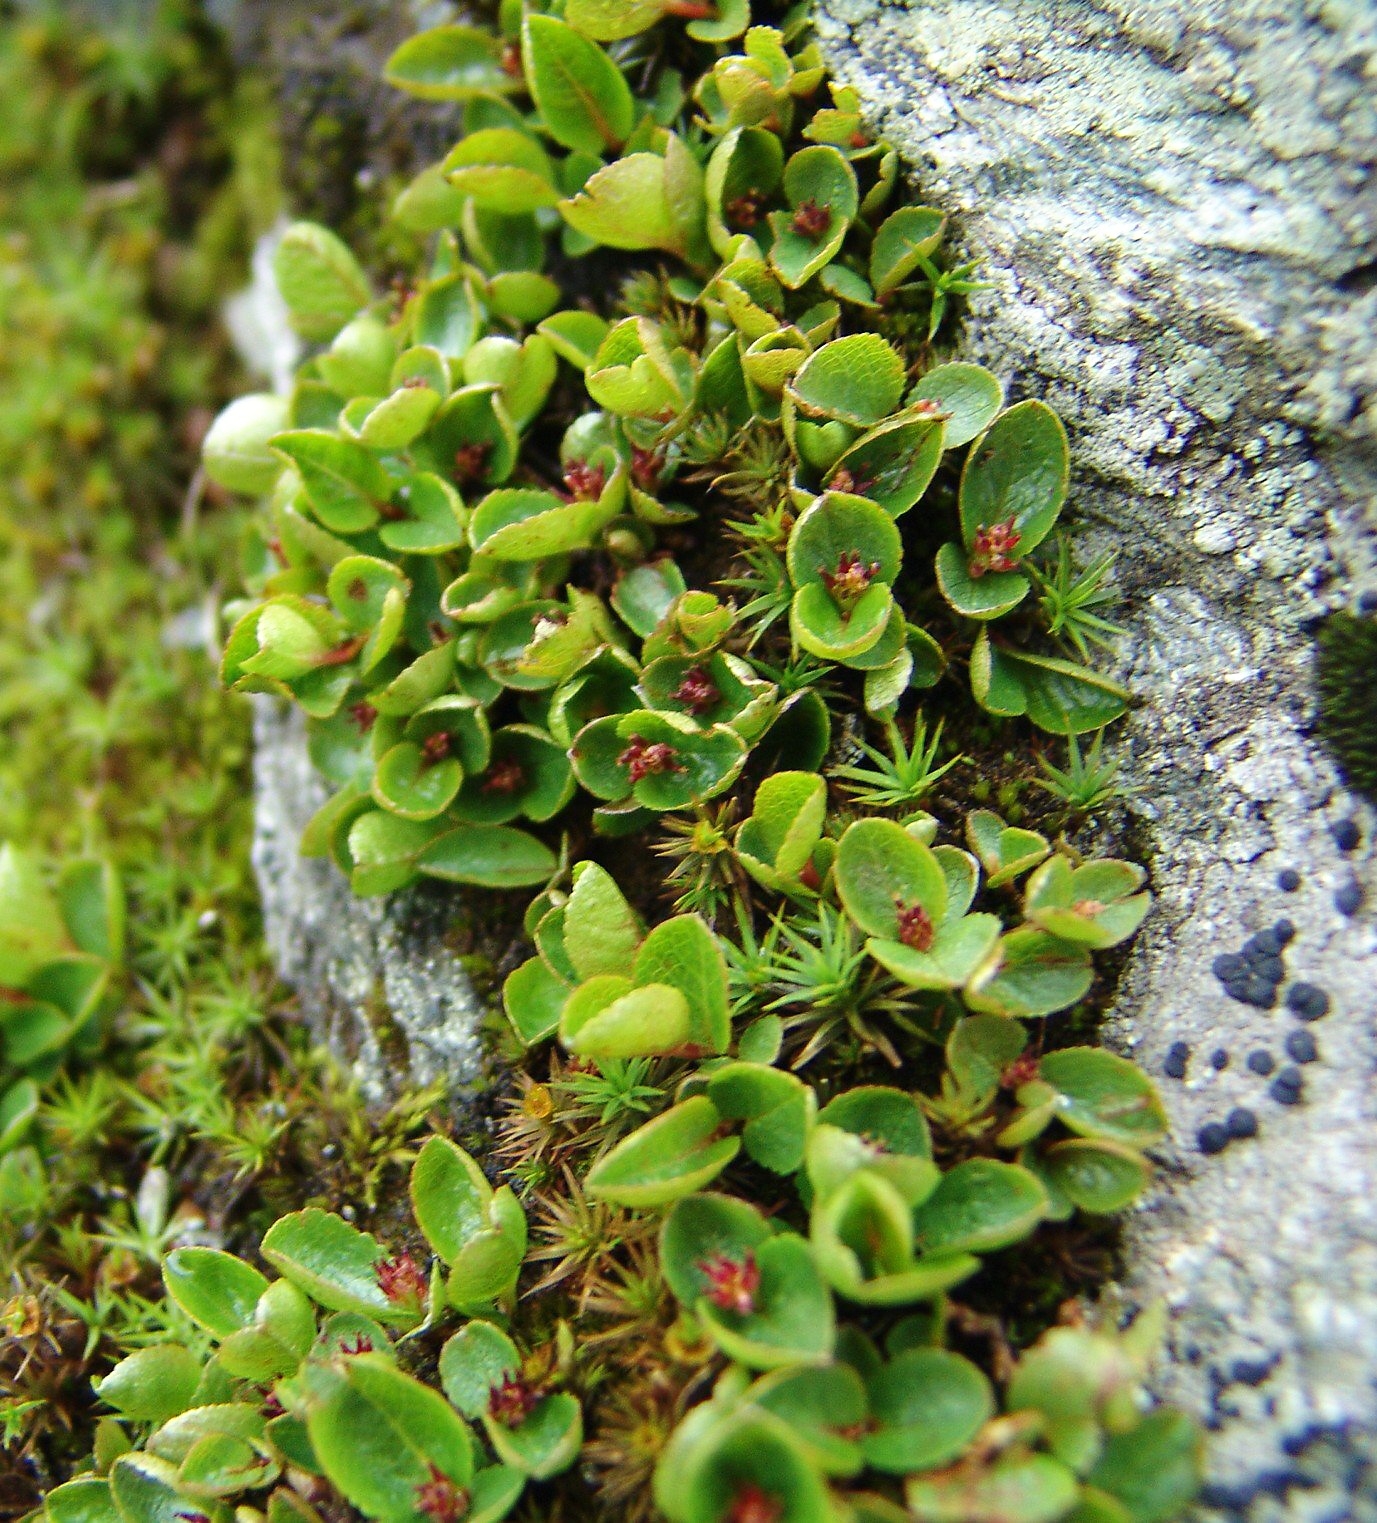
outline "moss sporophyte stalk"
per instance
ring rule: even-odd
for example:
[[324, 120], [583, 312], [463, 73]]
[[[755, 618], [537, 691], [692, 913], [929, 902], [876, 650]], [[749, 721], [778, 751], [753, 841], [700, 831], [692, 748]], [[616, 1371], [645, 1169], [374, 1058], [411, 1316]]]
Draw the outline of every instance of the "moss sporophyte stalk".
[[[1141, 868], [1052, 838], [1035, 804], [1015, 822], [974, 802], [993, 734], [1030, 779], [1047, 736], [1068, 738], [1072, 762], [1042, 785], [1081, 815], [1114, 798], [1101, 736], [1130, 700], [1087, 654], [1109, 638], [1107, 563], [1081, 570], [1057, 527], [1070, 486], [1068, 439], [1051, 408], [942, 353], [971, 268], [943, 262], [944, 214], [907, 197], [896, 154], [866, 130], [855, 94], [828, 81], [806, 8], [573, 0], [541, 8], [502, 2], [493, 25], [446, 24], [406, 41], [387, 65], [392, 85], [453, 107], [455, 147], [402, 191], [392, 216], [429, 244], [425, 266], [387, 295], [329, 228], [297, 222], [276, 251], [277, 282], [309, 354], [288, 395], [239, 398], [208, 431], [206, 475], [256, 503], [244, 597], [228, 608], [224, 682], [299, 704], [329, 796], [302, 839], [367, 896], [438, 878], [529, 901], [502, 989], [503, 1112], [484, 1161], [442, 1134], [409, 1148], [410, 1211], [377, 1212], [367, 1232], [337, 1198], [278, 1199], [241, 1253], [162, 1237], [163, 1323], [98, 1383], [107, 1425], [89, 1470], [50, 1493], [50, 1522], [155, 1523], [192, 1514], [312, 1523], [347, 1506], [377, 1521], [623, 1516], [683, 1523], [890, 1523], [958, 1517], [1156, 1523], [1183, 1509], [1197, 1488], [1200, 1435], [1184, 1416], [1141, 1397], [1162, 1314], [1150, 1309], [1124, 1331], [1030, 1312], [1001, 1252], [1017, 1244], [1028, 1265], [1068, 1262], [1145, 1189], [1166, 1118], [1151, 1082], [1128, 1060], [1076, 1040], [1105, 998], [1103, 953], [1130, 940], [1151, 907]], [[964, 1333], [993, 1316], [1007, 1358]]]

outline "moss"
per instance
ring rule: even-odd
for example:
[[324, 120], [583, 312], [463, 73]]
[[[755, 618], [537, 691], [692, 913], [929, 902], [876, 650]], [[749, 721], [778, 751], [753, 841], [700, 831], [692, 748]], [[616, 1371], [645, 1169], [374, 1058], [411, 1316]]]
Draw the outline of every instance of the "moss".
[[1319, 733], [1336, 760], [1346, 783], [1377, 802], [1377, 614], [1360, 615], [1342, 611], [1330, 615], [1318, 634], [1315, 671], [1319, 713]]

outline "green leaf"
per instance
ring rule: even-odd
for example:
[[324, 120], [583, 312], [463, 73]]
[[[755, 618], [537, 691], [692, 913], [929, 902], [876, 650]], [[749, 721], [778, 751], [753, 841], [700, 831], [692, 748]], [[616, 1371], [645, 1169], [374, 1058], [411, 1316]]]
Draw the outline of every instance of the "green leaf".
[[1045, 1213], [1048, 1199], [1041, 1183], [1031, 1172], [1019, 1166], [983, 1158], [966, 1160], [946, 1172], [934, 1192], [914, 1215], [918, 1245], [929, 1252], [987, 1252], [1007, 1246], [1028, 1236]]
[[547, 1479], [569, 1468], [577, 1458], [583, 1442], [582, 1411], [578, 1398], [569, 1392], [556, 1392], [542, 1397], [522, 1423], [508, 1426], [490, 1417], [485, 1420], [486, 1432], [499, 1460], [536, 1480]]
[[176, 1467], [154, 1456], [141, 1453], [126, 1453], [116, 1459], [110, 1470], [110, 1491], [123, 1523], [184, 1523], [188, 1512], [198, 1507], [180, 1487]]
[[380, 506], [388, 500], [392, 488], [388, 476], [375, 457], [362, 445], [320, 429], [304, 429], [278, 434], [272, 438], [272, 447], [299, 470], [311, 508], [323, 526], [336, 534], [356, 533], [370, 528], [378, 522]]
[[933, 208], [921, 206], [907, 206], [894, 211], [876, 230], [870, 253], [870, 281], [876, 295], [882, 297], [903, 283], [923, 259], [930, 259], [941, 243], [946, 223], [945, 214]]
[[526, 79], [546, 129], [562, 146], [599, 156], [609, 150], [617, 150], [629, 135], [635, 122], [635, 109], [631, 93], [621, 72], [603, 50], [566, 23], [550, 16], [527, 16], [522, 29], [522, 53]]
[[1021, 927], [1002, 936], [989, 961], [975, 975], [965, 989], [966, 1002], [973, 1010], [1020, 1018], [1048, 1015], [1073, 1005], [1086, 994], [1094, 978], [1089, 952], [1030, 927]]
[[312, 341], [329, 341], [372, 297], [366, 276], [349, 248], [332, 231], [316, 223], [296, 222], [285, 230], [274, 254], [273, 266], [276, 282], [291, 315], [292, 324], [303, 337]]
[[1107, 1141], [1070, 1140], [1051, 1145], [1039, 1160], [1055, 1185], [1074, 1205], [1086, 1212], [1108, 1214], [1124, 1209], [1142, 1194], [1151, 1179], [1147, 1161], [1135, 1149]]
[[876, 333], [862, 332], [824, 344], [798, 369], [787, 389], [803, 417], [832, 418], [860, 428], [871, 428], [896, 409], [904, 386], [904, 364], [898, 353]]
[[648, 934], [636, 955], [633, 976], [636, 985], [663, 984], [680, 991], [687, 1004], [690, 1020], [687, 1041], [703, 1054], [722, 1054], [730, 1042], [727, 966], [719, 941], [699, 916], [682, 914], [660, 923]]
[[927, 916], [929, 931], [944, 919], [946, 907], [946, 880], [932, 851], [895, 823], [878, 817], [853, 821], [843, 836], [837, 852], [836, 871], [837, 889], [848, 915], [868, 934], [897, 942], [901, 933], [901, 915], [917, 908]]
[[44, 1499], [44, 1513], [49, 1523], [121, 1523], [121, 1516], [116, 1508], [107, 1477], [90, 1475], [79, 1477], [53, 1488]]
[[[1060, 658], [1005, 649], [990, 642], [984, 629], [971, 658], [972, 687], [980, 703], [1002, 713], [1025, 713], [1039, 728], [1058, 735], [1082, 734], [1101, 729], [1128, 711], [1129, 695], [1119, 684], [1093, 670]], [[1018, 705], [1011, 709], [986, 702], [985, 692], [999, 692], [1006, 705], [1011, 698]]]
[[391, 1324], [411, 1326], [420, 1320], [420, 1308], [389, 1299], [379, 1283], [379, 1267], [388, 1255], [374, 1237], [351, 1226], [336, 1215], [314, 1207], [282, 1217], [269, 1228], [261, 1244], [261, 1257], [321, 1305], [334, 1310], [358, 1312]]
[[906, 1475], [947, 1464], [959, 1457], [996, 1409], [991, 1383], [974, 1364], [954, 1353], [930, 1347], [903, 1352], [876, 1371], [866, 1382], [870, 1403], [870, 1430], [860, 1440], [866, 1463], [888, 1474]]
[[165, 1422], [191, 1405], [202, 1374], [202, 1361], [181, 1344], [163, 1343], [140, 1348], [120, 1361], [107, 1375], [94, 1384], [101, 1400], [125, 1417], [136, 1421]]
[[15, 989], [24, 986], [37, 968], [60, 953], [69, 950], [71, 945], [57, 900], [53, 897], [36, 862], [9, 842], [0, 846], [0, 983]]
[[632, 1208], [661, 1206], [699, 1189], [713, 1180], [740, 1150], [740, 1139], [717, 1135], [723, 1118], [706, 1096], [696, 1096], [678, 1104], [632, 1133], [594, 1164], [585, 1181], [588, 1195]]
[[162, 1275], [169, 1297], [196, 1323], [221, 1339], [251, 1324], [259, 1298], [268, 1287], [266, 1278], [243, 1260], [222, 1251], [203, 1247], [188, 1247], [174, 1250], [163, 1260]]
[[1012, 520], [1019, 537], [1011, 556], [1022, 559], [1042, 541], [1055, 524], [1066, 497], [1069, 475], [1069, 450], [1064, 428], [1055, 413], [1041, 401], [1029, 400], [1009, 408], [973, 443], [960, 481], [959, 506], [963, 538], [968, 553], [974, 550], [977, 530]]
[[666, 1215], [659, 1237], [660, 1264], [667, 1284], [684, 1309], [693, 1310], [711, 1283], [705, 1269], [716, 1259], [744, 1260], [772, 1236], [770, 1227], [754, 1207], [735, 1197], [701, 1192], [677, 1200]]
[[816, 772], [786, 771], [775, 773], [763, 780], [756, 792], [751, 816], [742, 823], [735, 840], [735, 848], [742, 865], [762, 886], [778, 890], [786, 884], [794, 885], [821, 837], [826, 811], [826, 784]]
[[741, 1140], [748, 1155], [763, 1166], [779, 1174], [792, 1174], [802, 1165], [808, 1136], [817, 1107], [814, 1091], [795, 1076], [763, 1064], [736, 1061], [716, 1070], [708, 1081], [707, 1094], [724, 1118], [745, 1121]]
[[591, 546], [597, 532], [609, 518], [595, 502], [563, 502], [550, 491], [526, 488], [510, 488], [491, 492], [473, 512], [469, 535], [476, 551], [499, 561], [532, 561]]
[[463, 25], [446, 25], [427, 30], [407, 39], [389, 58], [383, 74], [388, 83], [424, 100], [460, 101], [491, 92], [505, 92], [517, 88], [520, 82], [501, 67], [500, 50], [490, 32]]
[[558, 1028], [560, 1013], [572, 989], [538, 956], [522, 964], [509, 975], [503, 986], [503, 1006], [516, 1033], [525, 1045], [531, 1046], [553, 1035]]
[[922, 376], [905, 398], [906, 407], [929, 402], [946, 415], [944, 445], [948, 449], [956, 448], [981, 434], [995, 419], [1003, 405], [1003, 385], [993, 373], [981, 366], [965, 362], [949, 362], [934, 367]]
[[1161, 1140], [1167, 1133], [1167, 1117], [1153, 1083], [1139, 1067], [1127, 1059], [1099, 1048], [1073, 1047], [1046, 1054], [1039, 1063], [1039, 1076], [1062, 1096], [1057, 1118], [1078, 1135], [1144, 1148]]
[[1051, 1457], [1016, 1451], [999, 1456], [988, 1468], [972, 1474], [960, 1470], [928, 1477], [912, 1476], [905, 1487], [910, 1516], [918, 1523], [1016, 1523], [1053, 1523], [1073, 1508], [1079, 1490], [1073, 1473]]
[[831, 1294], [819, 1275], [807, 1242], [795, 1233], [785, 1233], [762, 1242], [753, 1252], [760, 1282], [753, 1296], [754, 1309], [747, 1313], [718, 1308], [707, 1296], [700, 1297], [695, 1310], [706, 1332], [729, 1357], [751, 1369], [769, 1369], [824, 1360], [830, 1355], [835, 1337], [835, 1318]]
[[[789, 1523], [830, 1523], [837, 1515], [820, 1473], [805, 1457], [784, 1423], [761, 1411], [747, 1411], [712, 1425], [698, 1445], [673, 1502], [675, 1523], [718, 1523], [727, 1518], [743, 1488], [750, 1485], [781, 1509], [779, 1517]], [[657, 1499], [665, 1511], [661, 1488], [657, 1483]]]
[[408, 1519], [417, 1516], [417, 1488], [433, 1481], [436, 1471], [461, 1492], [471, 1483], [474, 1467], [473, 1440], [464, 1420], [439, 1393], [400, 1371], [385, 1355], [365, 1353], [350, 1358], [332, 1372], [323, 1392], [308, 1404], [307, 1425], [312, 1447], [327, 1477], [347, 1499], [368, 1516], [379, 1520]]
[[664, 983], [648, 982], [636, 988], [625, 976], [601, 973], [584, 982], [569, 996], [560, 1016], [560, 1039], [573, 1053], [600, 1061], [662, 1055], [676, 1051], [688, 1041], [692, 1024], [688, 1002], [680, 991]]
[[1134, 935], [1150, 907], [1151, 895], [1137, 892], [1146, 874], [1137, 865], [1111, 859], [1095, 860], [1073, 869], [1066, 857], [1056, 854], [1041, 865], [1029, 879], [1025, 892], [1025, 917], [1060, 938], [1101, 950], [1116, 945]]
[[1176, 1516], [1192, 1500], [1201, 1482], [1203, 1437], [1190, 1418], [1180, 1411], [1162, 1408], [1148, 1414], [1135, 1426], [1123, 1432], [1108, 1434], [1102, 1455], [1087, 1478], [1087, 1482], [1124, 1502], [1133, 1523], [1163, 1523]]
[[978, 577], [972, 575], [968, 558], [959, 545], [949, 542], [940, 547], [935, 560], [937, 582], [943, 596], [956, 612], [966, 617], [983, 621], [1000, 618], [1021, 603], [1031, 589], [1030, 579], [1019, 571], [988, 572]]
[[491, 1390], [520, 1369], [520, 1357], [509, 1337], [491, 1322], [476, 1318], [448, 1340], [441, 1351], [439, 1362], [439, 1374], [446, 1396], [468, 1418], [479, 1418], [488, 1412]]
[[432, 1248], [447, 1265], [455, 1264], [468, 1240], [488, 1227], [488, 1207], [494, 1191], [476, 1161], [463, 1149], [445, 1137], [435, 1135], [425, 1141], [411, 1170], [409, 1189], [415, 1217]]
[[834, 576], [845, 569], [844, 558], [855, 556], [863, 567], [877, 567], [873, 574], [877, 582], [893, 583], [902, 562], [901, 534], [892, 519], [882, 508], [862, 497], [828, 492], [812, 503], [798, 519], [791, 532], [787, 550], [787, 564], [791, 580], [800, 589], [811, 585], [826, 590], [824, 575]]
[[620, 40], [643, 32], [660, 20], [666, 9], [665, 0], [567, 0], [566, 13], [570, 23], [586, 36], [602, 41]]
[[1007, 826], [999, 816], [990, 810], [975, 810], [967, 816], [966, 834], [969, 845], [979, 859], [987, 875], [988, 887], [995, 888], [1012, 881], [1048, 856], [1050, 848], [1047, 839], [1037, 832]]
[[[858, 208], [858, 189], [854, 170], [844, 156], [831, 146], [815, 145], [794, 152], [784, 169], [783, 189], [791, 210], [771, 213], [768, 220], [774, 237], [768, 257], [772, 268], [787, 287], [796, 291], [829, 263], [839, 251]], [[815, 217], [821, 225], [815, 229], [807, 220]]]
[[564, 911], [565, 944], [573, 969], [581, 980], [599, 973], [629, 974], [644, 936], [644, 928], [614, 880], [604, 867], [592, 862], [581, 862], [574, 869], [572, 890]]
[[[442, 163], [451, 185], [474, 201], [478, 207], [512, 217], [558, 203], [553, 167], [541, 144], [532, 136], [516, 127], [488, 127], [463, 136]], [[417, 342], [427, 341], [418, 334]]]
[[921, 951], [892, 939], [872, 939], [867, 942], [867, 951], [894, 976], [911, 988], [925, 990], [957, 989], [967, 983], [993, 951], [1000, 935], [1001, 924], [997, 916], [989, 914], [975, 914], [961, 917], [937, 927], [929, 947]]
[[463, 825], [431, 842], [415, 860], [420, 873], [447, 881], [497, 889], [506, 889], [541, 885], [553, 876], [558, 864], [553, 851], [523, 830], [501, 825]]
[[598, 244], [623, 250], [658, 249], [678, 255], [686, 251], [684, 232], [675, 217], [667, 181], [666, 160], [650, 152], [636, 152], [617, 160], [592, 175], [576, 195], [559, 203], [559, 211], [571, 227]]
[[932, 480], [943, 455], [944, 427], [940, 420], [902, 413], [863, 435], [838, 459], [828, 483], [832, 489], [862, 496], [878, 503], [892, 517], [902, 516], [919, 500]]
[[208, 479], [227, 489], [253, 495], [269, 491], [281, 473], [281, 461], [268, 446], [268, 441], [289, 426], [288, 405], [285, 399], [271, 394], [257, 393], [238, 397], [218, 414], [207, 433], [202, 445], [202, 462]]

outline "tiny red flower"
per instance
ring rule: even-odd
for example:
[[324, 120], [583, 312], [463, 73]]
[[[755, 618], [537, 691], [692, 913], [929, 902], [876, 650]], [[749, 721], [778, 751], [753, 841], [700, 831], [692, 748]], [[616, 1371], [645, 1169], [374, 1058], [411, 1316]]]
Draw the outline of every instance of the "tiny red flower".
[[731, 225], [742, 228], [751, 228], [757, 225], [765, 198], [762, 192], [752, 189], [726, 203], [723, 208], [725, 219]]
[[485, 442], [477, 442], [462, 446], [456, 450], [454, 458], [456, 479], [463, 483], [475, 482], [482, 478], [486, 472], [492, 446]]
[[436, 1523], [458, 1523], [468, 1512], [470, 1499], [467, 1491], [459, 1487], [432, 1462], [429, 1466], [429, 1478], [415, 1487], [415, 1509]]
[[1037, 1079], [1040, 1074], [1040, 1061], [1036, 1055], [1025, 1053], [1005, 1068], [1000, 1078], [1001, 1087], [1011, 1090], [1015, 1090]]
[[449, 757], [453, 739], [447, 732], [439, 731], [427, 737], [421, 745], [423, 764], [428, 767], [432, 766]]
[[494, 1420], [508, 1427], [518, 1426], [526, 1420], [539, 1400], [539, 1392], [530, 1384], [519, 1376], [504, 1376], [500, 1384], [492, 1386], [489, 1393], [489, 1412]]
[[697, 1263], [696, 1267], [708, 1282], [703, 1294], [716, 1308], [748, 1316], [756, 1309], [756, 1298], [760, 1284], [760, 1272], [754, 1256], [749, 1250], [739, 1259], [715, 1252]]
[[374, 1347], [371, 1337], [361, 1332], [353, 1338], [340, 1343], [340, 1352], [345, 1355], [354, 1356], [374, 1351]]
[[723, 1523], [778, 1523], [784, 1515], [784, 1505], [779, 1499], [751, 1481], [738, 1486], [729, 1509], [724, 1516]]
[[369, 703], [361, 700], [349, 706], [348, 712], [353, 722], [361, 733], [366, 733], [371, 729], [377, 718], [378, 711]]
[[721, 701], [721, 693], [715, 682], [701, 666], [693, 666], [685, 673], [682, 681], [671, 696], [677, 702], [684, 704], [696, 715], [701, 715]]
[[852, 495], [866, 495], [875, 485], [874, 478], [863, 472], [855, 472], [844, 465], [836, 470], [828, 484], [829, 490]]
[[485, 794], [506, 795], [513, 795], [522, 788], [526, 780], [524, 770], [514, 758], [507, 758], [493, 762], [479, 790]]
[[845, 551], [840, 555], [835, 571], [820, 570], [820, 575], [826, 589], [846, 617], [882, 569], [879, 562], [873, 562], [868, 565], [862, 562], [858, 553], [854, 551]]
[[681, 772], [685, 770], [673, 748], [665, 742], [653, 743], [638, 735], [632, 735], [627, 747], [617, 758], [618, 765], [627, 767], [633, 784], [650, 775], [672, 772]]
[[388, 1300], [395, 1302], [421, 1301], [428, 1291], [428, 1281], [423, 1271], [409, 1252], [404, 1251], [379, 1262], [375, 1268], [378, 1285]]
[[935, 933], [931, 918], [919, 903], [905, 907], [901, 902], [897, 905], [899, 926], [899, 940], [905, 945], [916, 951], [925, 952], [931, 947]]
[[810, 197], [796, 208], [792, 223], [793, 230], [811, 242], [819, 242], [830, 229], [832, 222], [832, 213], [830, 208], [820, 204]]
[[633, 446], [632, 459], [630, 469], [633, 481], [641, 490], [652, 494], [658, 486], [665, 462], [665, 458], [662, 451]]
[[592, 465], [582, 460], [571, 462], [564, 472], [564, 481], [571, 499], [576, 501], [595, 500], [601, 496], [606, 483], [606, 469], [602, 464]]
[[969, 563], [969, 572], [974, 579], [991, 572], [1006, 572], [1016, 569], [1017, 562], [1012, 555], [1021, 541], [1021, 534], [1015, 527], [1015, 519], [1012, 514], [1007, 520], [978, 528], [974, 537], [974, 544]]

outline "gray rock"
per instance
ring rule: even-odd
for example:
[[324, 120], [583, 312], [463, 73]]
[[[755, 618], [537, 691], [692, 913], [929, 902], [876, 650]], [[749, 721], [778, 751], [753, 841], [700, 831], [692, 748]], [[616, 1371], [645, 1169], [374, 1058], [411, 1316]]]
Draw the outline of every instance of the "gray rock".
[[[1129, 724], [1127, 740], [1159, 903], [1131, 957], [1111, 1020], [1112, 1038], [1158, 1075], [1170, 1044], [1187, 1040], [1194, 1054], [1185, 1083], [1161, 1080], [1174, 1125], [1156, 1189], [1129, 1227], [1125, 1300], [1166, 1297], [1173, 1311], [1171, 1350], [1158, 1387], [1211, 1423], [1209, 1504], [1256, 1520], [1377, 1518], [1377, 1091], [1377, 927], [1373, 813], [1348, 799], [1312, 738], [1308, 620], [1377, 580], [1377, 373], [1371, 337], [1377, 314], [1377, 188], [1369, 169], [1377, 150], [1377, 9], [1365, 0], [1116, 0], [1036, 4], [1011, 0], [823, 0], [820, 30], [836, 73], [859, 89], [876, 126], [905, 153], [923, 197], [953, 213], [956, 247], [981, 259], [992, 288], [974, 299], [961, 349], [1012, 381], [1013, 395], [1043, 395], [1069, 423], [1077, 471], [1072, 510], [1103, 545], [1117, 547], [1131, 633], [1125, 676], [1146, 702]], [[1211, 960], [1284, 914], [1296, 924], [1287, 970], [1328, 990], [1332, 1012], [1312, 1027], [1321, 1060], [1305, 1066], [1301, 1104], [1283, 1107], [1242, 1060], [1257, 1045], [1281, 1051], [1294, 1016], [1235, 1003], [1211, 974]], [[1203, 1157], [1194, 1134], [1238, 1105], [1256, 1110], [1260, 1135]], [[1343, 858], [1328, 827], [1357, 809], [1367, 847]], [[1355, 874], [1367, 886], [1366, 907], [1350, 919], [1336, 910], [1333, 891]], [[1294, 865], [1305, 882], [1289, 897], [1275, 886], [1279, 868]], [[1219, 1072], [1206, 1059], [1222, 1045], [1233, 1060]]]
[[366, 1100], [383, 1101], [405, 1083], [443, 1082], [450, 1090], [477, 1082], [484, 1073], [485, 1051], [479, 1032], [484, 1012], [459, 954], [452, 947], [450, 931], [464, 913], [461, 896], [426, 886], [382, 899], [358, 899], [333, 863], [299, 855], [300, 831], [328, 795], [308, 756], [302, 714], [270, 697], [254, 698], [255, 782], [256, 804], [253, 861], [263, 904], [265, 935], [283, 979], [296, 990], [303, 1015], [336, 1056], [349, 1064]]

